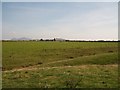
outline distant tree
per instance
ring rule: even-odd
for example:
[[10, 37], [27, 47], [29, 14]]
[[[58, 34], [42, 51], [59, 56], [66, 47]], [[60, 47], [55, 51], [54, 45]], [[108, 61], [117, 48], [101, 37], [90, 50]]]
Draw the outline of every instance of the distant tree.
[[40, 41], [43, 41], [43, 39], [40, 39]]
[[53, 40], [56, 41], [55, 37]]
[[66, 40], [64, 41], [69, 42], [71, 40]]
[[98, 42], [104, 42], [104, 40], [98, 40]]

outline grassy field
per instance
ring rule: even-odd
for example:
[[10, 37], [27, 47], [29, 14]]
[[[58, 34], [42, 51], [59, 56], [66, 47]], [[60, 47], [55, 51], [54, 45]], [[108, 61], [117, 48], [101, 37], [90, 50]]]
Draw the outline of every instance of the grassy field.
[[118, 59], [118, 43], [116, 42], [43, 42], [35, 42], [29, 41], [24, 42], [20, 41], [18, 42], [4, 42], [2, 43], [3, 47], [2, 50], [3, 57], [2, 55], [3, 62], [2, 60], [3, 66], [3, 88], [19, 88], [23, 87], [30, 88], [117, 88], [118, 86], [118, 65], [117, 67]]

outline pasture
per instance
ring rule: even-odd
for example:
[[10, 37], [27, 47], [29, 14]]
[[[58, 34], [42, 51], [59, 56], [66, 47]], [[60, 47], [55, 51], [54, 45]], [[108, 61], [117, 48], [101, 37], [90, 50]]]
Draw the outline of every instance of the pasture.
[[118, 43], [116, 42], [62, 42], [54, 41], [56, 42], [38, 41], [39, 42], [33, 41], [19, 41], [17, 42], [3, 42], [2, 45], [2, 51], [3, 77], [3, 88], [117, 88], [118, 86], [118, 64], [117, 66], [118, 60]]

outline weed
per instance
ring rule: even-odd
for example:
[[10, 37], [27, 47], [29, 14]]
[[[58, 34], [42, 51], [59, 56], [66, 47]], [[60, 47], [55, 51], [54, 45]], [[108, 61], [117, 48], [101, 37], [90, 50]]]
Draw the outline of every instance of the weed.
[[83, 79], [79, 76], [77, 76], [70, 74], [72, 73], [68, 73], [68, 74], [65, 80], [64, 79], [64, 84], [66, 87], [67, 88], [75, 88], [81, 83], [79, 82]]

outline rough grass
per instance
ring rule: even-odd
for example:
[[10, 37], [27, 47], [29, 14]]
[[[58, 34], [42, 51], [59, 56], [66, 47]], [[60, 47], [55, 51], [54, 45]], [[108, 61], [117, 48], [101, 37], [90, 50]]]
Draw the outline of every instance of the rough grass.
[[3, 88], [117, 88], [118, 86], [118, 65], [117, 67], [118, 59], [118, 46], [117, 42], [3, 42], [3, 57], [2, 55], [3, 61], [3, 69], [6, 71], [3, 71]]
[[113, 42], [3, 42], [3, 47], [2, 51], [3, 57], [2, 55], [3, 63], [3, 68], [6, 69], [11, 69], [15, 68], [31, 66], [39, 64], [43, 64], [55, 61], [70, 59], [72, 59], [80, 57], [94, 55], [106, 53], [112, 53], [117, 52], [117, 43]]
[[52, 62], [41, 65], [38, 66], [41, 67], [47, 67], [45, 66], [53, 67], [58, 66], [56, 67], [61, 66], [69, 66], [84, 65], [94, 65], [92, 64], [101, 65], [116, 64], [118, 63], [118, 53], [102, 53], [104, 54], [100, 54], [88, 56], [80, 57], [73, 59], [69, 59], [65, 60], [57, 61]]
[[3, 72], [3, 88], [38, 88], [102, 88], [117, 88], [118, 86], [118, 79], [117, 81], [118, 74], [117, 69], [118, 71], [117, 65], [83, 65], [79, 66], [67, 67], [66, 66], [55, 68], [48, 68], [32, 70], [17, 71], [13, 72]]

